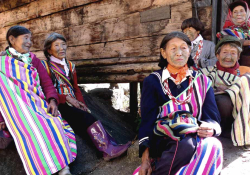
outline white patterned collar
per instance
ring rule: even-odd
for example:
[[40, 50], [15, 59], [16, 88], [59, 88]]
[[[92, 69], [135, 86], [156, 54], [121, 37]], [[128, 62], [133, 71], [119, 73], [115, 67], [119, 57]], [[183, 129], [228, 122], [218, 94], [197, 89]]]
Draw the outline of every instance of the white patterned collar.
[[201, 35], [200, 33], [197, 38], [193, 41], [191, 42], [191, 46], [193, 50], [193, 45], [195, 45], [199, 44], [200, 41], [204, 39], [203, 38]]

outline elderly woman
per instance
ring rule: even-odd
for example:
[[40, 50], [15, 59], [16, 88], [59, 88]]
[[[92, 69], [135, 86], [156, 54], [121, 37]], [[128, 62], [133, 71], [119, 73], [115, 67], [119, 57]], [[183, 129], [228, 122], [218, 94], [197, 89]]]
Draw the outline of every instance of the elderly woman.
[[[239, 57], [242, 50], [242, 44], [239, 39], [232, 36], [226, 36], [217, 43], [215, 50], [218, 61], [215, 66], [213, 66], [201, 69], [199, 71], [211, 79], [213, 88], [217, 94], [226, 93], [226, 95], [229, 95], [231, 101], [223, 101], [222, 103], [228, 105], [232, 102], [233, 110], [229, 112], [228, 109], [222, 108], [221, 112], [225, 114], [225, 110], [230, 113], [221, 117], [226, 121], [233, 119], [234, 121], [232, 125], [230, 122], [231, 130], [231, 136], [234, 146], [242, 146], [244, 150], [250, 150], [250, 126], [249, 122], [250, 118], [250, 112], [249, 107], [250, 101], [249, 97], [250, 91], [249, 83], [250, 79], [250, 67], [244, 66], [240, 66], [238, 62]], [[225, 118], [229, 116], [233, 118], [227, 118]], [[217, 98], [218, 101], [222, 98]], [[217, 104], [220, 106], [220, 103]], [[222, 106], [225, 107], [225, 105]]]
[[44, 53], [47, 59], [48, 60], [42, 62], [46, 68], [53, 82], [58, 94], [59, 98], [59, 110], [63, 117], [72, 127], [76, 133], [83, 138], [84, 138], [87, 132], [93, 142], [98, 150], [102, 152], [104, 160], [109, 160], [117, 157], [124, 153], [129, 147], [131, 142], [124, 145], [118, 145], [113, 139], [106, 131], [102, 125], [101, 122], [96, 120], [91, 114], [85, 103], [82, 95], [77, 83], [77, 76], [74, 64], [66, 59], [66, 54], [67, 46], [66, 39], [61, 35], [57, 33], [52, 33], [46, 38], [44, 46]]
[[202, 22], [199, 19], [195, 18], [190, 18], [185, 20], [184, 20], [181, 26], [182, 31], [188, 36], [191, 41], [192, 46], [191, 55], [195, 63], [195, 67], [197, 68], [202, 67], [212, 66], [216, 64], [217, 59], [215, 55], [214, 50], [215, 46], [213, 42], [206, 40], [204, 40], [201, 34], [204, 30], [204, 26]]
[[0, 97], [1, 129], [4, 129], [6, 125], [13, 138], [27, 174], [52, 174], [57, 172], [62, 169], [59, 173], [59, 175], [64, 175], [69, 174], [68, 165], [76, 158], [76, 146], [74, 133], [70, 127], [58, 114], [57, 105], [59, 101], [56, 91], [51, 81], [39, 59], [35, 55], [29, 51], [32, 44], [31, 39], [31, 33], [27, 28], [20, 26], [13, 26], [8, 30], [6, 38], [9, 45], [6, 50], [7, 55], [0, 57]]
[[250, 16], [248, 4], [244, 1], [236, 1], [238, 2], [234, 2], [229, 5], [228, 14], [225, 23], [223, 27], [223, 31], [222, 31], [216, 35], [220, 39], [224, 37], [226, 35], [230, 35], [242, 40], [241, 41], [243, 46], [243, 51], [241, 54], [240, 59], [239, 61], [241, 65], [250, 66], [250, 47], [249, 49], [250, 43]]
[[219, 135], [221, 131], [219, 123], [220, 119], [219, 112], [216, 105], [213, 89], [211, 87], [211, 81], [205, 76], [189, 69], [188, 67], [192, 66], [193, 62], [190, 56], [190, 50], [191, 42], [187, 36], [180, 32], [173, 32], [166, 35], [163, 39], [160, 46], [161, 56], [159, 65], [161, 70], [154, 72], [144, 79], [141, 102], [141, 124], [139, 130], [139, 154], [142, 159], [141, 167], [137, 169], [140, 175], [146, 175], [150, 174], [157, 175], [167, 174], [171, 175], [178, 174], [219, 174], [222, 168], [222, 149], [221, 144], [217, 139], [213, 137]]

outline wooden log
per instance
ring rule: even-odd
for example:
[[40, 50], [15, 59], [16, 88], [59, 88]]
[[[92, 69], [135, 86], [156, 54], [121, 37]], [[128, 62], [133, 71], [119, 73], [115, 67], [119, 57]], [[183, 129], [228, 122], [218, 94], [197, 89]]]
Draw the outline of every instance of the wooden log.
[[127, 64], [118, 65], [106, 66], [88, 67], [78, 67], [77, 69], [77, 73], [80, 75], [85, 75], [108, 74], [123, 74], [121, 73], [129, 74], [133, 75], [132, 74], [144, 72], [152, 72], [161, 68], [159, 67], [158, 66], [158, 62], [154, 62], [152, 63]]
[[77, 0], [66, 0], [54, 1], [41, 0], [37, 1], [33, 1], [27, 5], [16, 8], [12, 10], [6, 11], [2, 13], [0, 13], [0, 19], [2, 19], [0, 22], [0, 26], [3, 27], [29, 20], [37, 18], [37, 17], [49, 15], [49, 14], [61, 11], [76, 6], [87, 4], [91, 2], [95, 2], [100, 0], [85, 0], [81, 1]]
[[158, 62], [159, 60], [159, 56], [154, 56], [150, 57], [141, 57], [123, 58], [117, 58], [101, 59], [85, 60], [73, 61], [76, 66], [79, 67], [97, 66], [113, 65], [118, 64], [128, 64], [137, 63], [154, 62]]
[[[192, 16], [192, 3], [190, 0], [189, 2], [181, 3], [182, 4], [177, 4], [173, 6], [171, 6], [171, 23], [182, 23], [184, 19], [191, 18]], [[186, 13], [183, 13], [184, 12]]]
[[[124, 15], [118, 18], [114, 18], [105, 20], [99, 23], [83, 23], [83, 8], [73, 9], [48, 16], [40, 19], [32, 20], [28, 21], [24, 26], [28, 28], [32, 31], [33, 35], [34, 44], [33, 45], [32, 51], [39, 50], [43, 50], [43, 42], [45, 38], [46, 34], [51, 33], [47, 31], [57, 32], [63, 30], [64, 31], [68, 30], [68, 32], [63, 32], [64, 36], [68, 39], [68, 45], [73, 46], [104, 42], [128, 39], [162, 34], [168, 33], [173, 31], [180, 30], [180, 28], [182, 21], [171, 23], [169, 23], [169, 20], [163, 20], [144, 23], [140, 23], [140, 14], [136, 13], [129, 15]], [[9, 27], [4, 28], [0, 29], [0, 41], [5, 41], [6, 34]], [[190, 9], [182, 12], [182, 16], [189, 17], [190, 13]], [[181, 5], [187, 8], [190, 7], [188, 3]], [[171, 13], [172, 16], [176, 14], [175, 12]]]
[[104, 43], [87, 45], [80, 46], [74, 47], [68, 47], [67, 56], [68, 60], [90, 59], [99, 58], [125, 57], [150, 56], [154, 56], [159, 54], [159, 46], [161, 41], [164, 36], [152, 36], [154, 37], [150, 37], [138, 38], [129, 40], [113, 42]]
[[[94, 25], [91, 23], [78, 26], [69, 27], [69, 40], [68, 42], [70, 46], [77, 45], [81, 45], [94, 43], [101, 42], [115, 41], [148, 36], [157, 35], [165, 33], [170, 32], [173, 26], [168, 26], [168, 20], [155, 21], [151, 22], [144, 23], [140, 23], [140, 13], [134, 13], [129, 15], [125, 15], [118, 18], [113, 18], [105, 20], [99, 23], [95, 23]], [[176, 25], [175, 28], [176, 30]]]
[[138, 73], [133, 75], [121, 74], [112, 75], [94, 76], [78, 76], [78, 82], [79, 84], [94, 83], [120, 83], [137, 82], [142, 82], [146, 76], [147, 76], [151, 73]]
[[1, 0], [0, 3], [0, 13], [4, 11], [5, 11], [21, 6], [31, 2], [31, 1], [35, 1], [33, 0]]
[[130, 85], [130, 100], [129, 102], [130, 106], [129, 104], [130, 108], [130, 114], [132, 114], [134, 120], [135, 120], [137, 115], [138, 109], [138, 103], [137, 94], [138, 86], [138, 82], [131, 82]]
[[168, 5], [173, 5], [178, 4], [178, 5], [182, 3], [188, 2], [190, 0], [154, 0], [153, 3], [153, 5], [159, 6], [160, 4], [161, 6]]

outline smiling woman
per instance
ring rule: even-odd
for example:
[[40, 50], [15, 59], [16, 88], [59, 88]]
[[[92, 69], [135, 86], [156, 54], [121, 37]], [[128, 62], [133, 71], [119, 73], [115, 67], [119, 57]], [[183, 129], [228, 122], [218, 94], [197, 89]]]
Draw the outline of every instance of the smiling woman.
[[[211, 82], [207, 77], [194, 71], [189, 70], [189, 67], [193, 65], [193, 61], [190, 55], [190, 48], [191, 42], [187, 36], [181, 32], [172, 32], [165, 36], [160, 46], [161, 54], [159, 66], [163, 69], [159, 71], [154, 72], [144, 79], [141, 101], [141, 124], [139, 130], [139, 154], [142, 158], [142, 162], [141, 167], [135, 170], [134, 174], [138, 173], [141, 175], [145, 175], [149, 174], [158, 175], [166, 174], [170, 175], [177, 174], [185, 174], [189, 175], [198, 174], [219, 174], [222, 168], [222, 149], [221, 144], [214, 136], [220, 134], [221, 130], [219, 124], [220, 120], [219, 113], [216, 104], [213, 89], [210, 88]], [[214, 157], [210, 160], [208, 157]]]
[[243, 46], [243, 50], [240, 56], [239, 64], [246, 66], [250, 66], [250, 53], [249, 49], [250, 45], [250, 13], [248, 5], [245, 1], [237, 1], [235, 2], [234, 2], [229, 5], [228, 14], [225, 23], [223, 27], [223, 31], [217, 33], [217, 37], [221, 40], [224, 36], [230, 35], [239, 39], [240, 39]]
[[40, 61], [34, 54], [30, 52], [30, 47], [32, 46], [31, 37], [31, 32], [26, 28], [22, 26], [13, 26], [8, 31], [6, 37], [9, 45], [6, 49], [7, 56], [0, 56], [0, 124], [5, 123], [15, 142], [17, 149], [22, 161], [27, 174], [52, 174], [60, 171], [58, 175], [63, 175], [66, 169], [68, 173], [68, 165], [76, 159], [76, 146], [74, 133], [68, 124], [61, 117], [58, 112], [57, 105], [59, 101], [56, 91], [47, 73]]
[[58, 94], [59, 98], [59, 110], [64, 118], [66, 119], [73, 128], [76, 133], [83, 138], [86, 138], [87, 133], [93, 142], [97, 149], [103, 153], [104, 160], [109, 160], [118, 157], [126, 151], [130, 145], [131, 141], [124, 145], [118, 145], [114, 140], [107, 132], [102, 125], [102, 123], [94, 118], [91, 113], [84, 101], [83, 97], [77, 83], [77, 76], [75, 66], [72, 62], [66, 59], [66, 54], [67, 46], [66, 39], [60, 34], [56, 33], [52, 33], [45, 39], [44, 49], [44, 53], [48, 61], [42, 61], [48, 72], [53, 82]]

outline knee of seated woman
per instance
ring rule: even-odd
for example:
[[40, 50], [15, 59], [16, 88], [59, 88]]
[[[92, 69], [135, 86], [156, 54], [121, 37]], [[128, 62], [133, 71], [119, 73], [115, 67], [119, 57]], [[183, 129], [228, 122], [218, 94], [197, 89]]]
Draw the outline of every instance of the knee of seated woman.
[[222, 149], [222, 144], [221, 143], [217, 138], [213, 137], [206, 137], [208, 138], [204, 138], [203, 143], [206, 144], [206, 143], [213, 146], [213, 147], [217, 147], [218, 149]]

